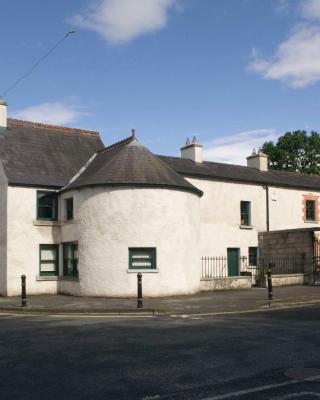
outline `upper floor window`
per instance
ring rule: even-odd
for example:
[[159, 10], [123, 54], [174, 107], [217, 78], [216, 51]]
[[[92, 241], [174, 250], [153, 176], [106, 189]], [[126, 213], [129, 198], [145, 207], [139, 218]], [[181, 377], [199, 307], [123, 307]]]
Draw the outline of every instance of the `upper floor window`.
[[42, 220], [49, 220], [54, 221], [58, 219], [58, 201], [56, 192], [37, 191], [37, 219]]
[[64, 200], [65, 212], [65, 220], [72, 220], [73, 218], [73, 199], [72, 197]]
[[240, 208], [240, 224], [243, 226], [250, 226], [251, 224], [251, 202], [249, 201], [241, 201]]
[[306, 200], [306, 220], [309, 221], [314, 221], [316, 220], [315, 215], [315, 201], [313, 200]]
[[312, 222], [317, 223], [319, 219], [319, 197], [318, 195], [314, 195], [311, 193], [307, 194], [302, 195], [303, 213], [303, 221], [306, 222]]

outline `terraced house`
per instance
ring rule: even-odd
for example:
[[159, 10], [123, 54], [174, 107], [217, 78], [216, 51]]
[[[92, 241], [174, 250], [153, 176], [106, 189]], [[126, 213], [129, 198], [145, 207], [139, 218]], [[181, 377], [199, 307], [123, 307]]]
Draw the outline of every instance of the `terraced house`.
[[[52, 293], [64, 293], [87, 296], [134, 296], [136, 292], [136, 273], [143, 271], [144, 296], [158, 296], [193, 293], [213, 286], [207, 283], [219, 277], [236, 279], [241, 276], [241, 259], [248, 259], [248, 266], [256, 266], [259, 251], [266, 251], [270, 233], [285, 232], [285, 241], [292, 232], [299, 232], [302, 246], [309, 246], [303, 235], [315, 236], [319, 225], [319, 207], [320, 177], [269, 170], [267, 156], [259, 152], [248, 157], [246, 167], [203, 161], [201, 145], [194, 140], [181, 148], [181, 158], [155, 155], [140, 143], [134, 135], [105, 148], [97, 132], [41, 124], [7, 118], [7, 104], [0, 102], [0, 294], [9, 296], [20, 294], [20, 275], [26, 274], [29, 294]], [[222, 256], [227, 261], [222, 276], [212, 273], [205, 275], [201, 269], [201, 256]], [[292, 249], [303, 253], [295, 241], [289, 240]]]

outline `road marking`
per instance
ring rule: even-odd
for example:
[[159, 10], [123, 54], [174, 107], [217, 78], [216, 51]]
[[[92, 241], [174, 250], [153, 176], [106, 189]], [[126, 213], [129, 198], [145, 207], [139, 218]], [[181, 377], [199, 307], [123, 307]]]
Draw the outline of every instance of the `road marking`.
[[301, 392], [297, 393], [293, 393], [282, 396], [278, 396], [271, 399], [268, 400], [287, 400], [303, 396], [311, 396], [320, 397], [320, 395], [319, 393], [311, 392]]
[[242, 396], [248, 394], [260, 392], [271, 389], [287, 386], [295, 384], [301, 382], [298, 380], [289, 380], [291, 381], [286, 381], [281, 383], [277, 383], [253, 388], [245, 389], [238, 391], [228, 393], [223, 395], [219, 395], [202, 399], [203, 400], [219, 400], [228, 399], [230, 398]]

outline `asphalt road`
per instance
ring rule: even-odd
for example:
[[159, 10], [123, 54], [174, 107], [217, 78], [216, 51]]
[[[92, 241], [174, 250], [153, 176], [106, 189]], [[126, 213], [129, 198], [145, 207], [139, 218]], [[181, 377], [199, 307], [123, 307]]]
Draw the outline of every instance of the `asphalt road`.
[[[320, 399], [320, 306], [262, 313], [202, 318], [142, 318], [138, 319], [39, 317], [0, 316], [0, 399], [121, 399], [142, 399], [146, 400], [179, 399], [221, 400], [226, 399], [262, 399], [275, 400], [298, 399]], [[300, 374], [302, 368], [315, 368], [308, 374], [314, 378], [308, 382], [285, 374], [290, 369], [296, 369], [293, 374]]]

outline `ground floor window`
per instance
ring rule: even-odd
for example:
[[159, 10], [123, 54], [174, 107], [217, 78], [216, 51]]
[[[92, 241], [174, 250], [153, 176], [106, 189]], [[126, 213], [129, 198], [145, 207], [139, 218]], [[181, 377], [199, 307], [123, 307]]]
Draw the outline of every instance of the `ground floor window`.
[[39, 246], [40, 260], [40, 275], [43, 276], [54, 276], [58, 275], [59, 253], [59, 246], [57, 245], [52, 245], [42, 244]]
[[129, 269], [156, 269], [156, 249], [154, 248], [129, 248]]
[[248, 248], [249, 260], [249, 266], [257, 266], [258, 250], [258, 248], [256, 247], [250, 247]]
[[71, 242], [67, 243], [63, 243], [63, 260], [64, 272], [64, 276], [78, 276], [78, 246], [77, 242]]

